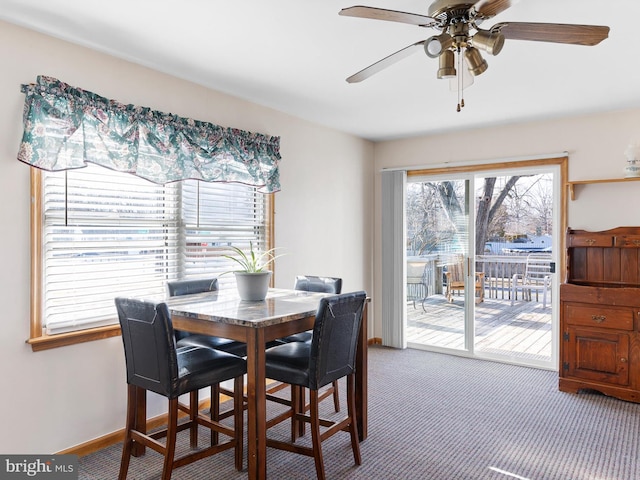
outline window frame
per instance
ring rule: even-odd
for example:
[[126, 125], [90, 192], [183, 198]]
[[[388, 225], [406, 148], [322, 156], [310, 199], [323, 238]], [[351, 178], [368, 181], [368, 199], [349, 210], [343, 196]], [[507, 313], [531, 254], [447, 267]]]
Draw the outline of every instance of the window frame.
[[[96, 327], [53, 335], [49, 335], [44, 332], [42, 321], [43, 316], [42, 293], [42, 281], [43, 271], [42, 248], [43, 218], [42, 199], [43, 193], [42, 171], [32, 167], [30, 177], [31, 206], [30, 211], [30, 251], [31, 255], [30, 274], [30, 328], [29, 339], [25, 342], [30, 344], [34, 352], [113, 337], [121, 334], [119, 323], [111, 325]], [[266, 209], [265, 228], [265, 234], [268, 250], [274, 247], [274, 194], [265, 194]], [[273, 286], [275, 271], [271, 279], [271, 286]]]

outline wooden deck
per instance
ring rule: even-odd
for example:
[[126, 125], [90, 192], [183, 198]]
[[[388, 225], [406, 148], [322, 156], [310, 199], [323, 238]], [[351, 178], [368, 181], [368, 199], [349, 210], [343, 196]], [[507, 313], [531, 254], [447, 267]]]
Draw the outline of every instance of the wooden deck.
[[[542, 307], [542, 301], [516, 301], [513, 307], [508, 299], [485, 298], [484, 302], [475, 304], [475, 353], [503, 355], [524, 361], [550, 362], [552, 353], [551, 306]], [[432, 295], [425, 300], [423, 304], [419, 301], [414, 304], [408, 300], [407, 311], [407, 342], [411, 344], [429, 345], [460, 350], [464, 349], [464, 306], [461, 297], [454, 297], [454, 303], [448, 303], [444, 295]]]

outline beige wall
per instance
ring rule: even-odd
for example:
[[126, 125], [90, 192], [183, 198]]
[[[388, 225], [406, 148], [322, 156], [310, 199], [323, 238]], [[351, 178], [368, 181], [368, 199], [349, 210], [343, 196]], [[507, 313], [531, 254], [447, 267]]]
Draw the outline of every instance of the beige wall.
[[[2, 386], [0, 409], [3, 413], [0, 453], [53, 453], [120, 429], [124, 426], [125, 394], [124, 361], [120, 337], [35, 353], [24, 343], [29, 334], [29, 167], [15, 160], [22, 131], [22, 108], [24, 99], [19, 84], [32, 82], [42, 73], [113, 99], [222, 125], [281, 137], [281, 191], [276, 196], [276, 244], [288, 252], [277, 262], [276, 287], [291, 287], [295, 273], [338, 275], [343, 277], [345, 290], [372, 289], [373, 214], [373, 145], [369, 142], [332, 130], [126, 62], [17, 27], [0, 22], [0, 177], [0, 223], [3, 227], [0, 254], [0, 298], [3, 309], [0, 342], [0, 375]], [[149, 412], [152, 416], [164, 410], [164, 403], [154, 396]]]
[[[376, 181], [375, 226], [376, 238], [374, 254], [375, 263], [374, 270], [375, 284], [373, 298], [380, 298], [380, 226], [381, 222], [380, 193], [380, 171], [386, 168], [414, 167], [446, 164], [469, 164], [534, 157], [567, 152], [569, 157], [569, 180], [621, 178], [627, 161], [623, 153], [630, 141], [640, 139], [640, 110], [630, 110], [535, 122], [472, 130], [443, 135], [431, 136], [378, 143], [375, 147]], [[576, 201], [568, 201], [568, 226], [572, 228], [597, 230], [629, 225], [640, 225], [640, 182], [590, 185], [576, 188]], [[374, 305], [375, 331], [381, 333], [381, 309], [379, 302]]]

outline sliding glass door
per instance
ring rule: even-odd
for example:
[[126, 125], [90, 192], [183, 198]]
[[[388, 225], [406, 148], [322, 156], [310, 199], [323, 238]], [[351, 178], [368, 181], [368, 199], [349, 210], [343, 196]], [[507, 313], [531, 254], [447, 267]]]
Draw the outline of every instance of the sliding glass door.
[[560, 190], [559, 167], [549, 166], [495, 171], [467, 172], [453, 176], [409, 176], [406, 187], [406, 236], [407, 240], [406, 267], [406, 337], [408, 346], [551, 368], [555, 364], [556, 344], [554, 334], [555, 328], [557, 288], [556, 267], [558, 251], [557, 231]]
[[496, 174], [476, 176], [475, 237], [480, 248], [476, 247], [476, 268], [483, 276], [486, 301], [476, 309], [474, 320], [474, 353], [478, 356], [505, 359], [515, 362], [548, 367], [553, 366], [554, 351], [553, 318], [556, 302], [557, 275], [556, 271], [558, 244], [554, 235], [557, 218], [557, 175], [548, 170], [518, 170], [506, 175]]
[[[408, 299], [412, 306], [408, 308], [407, 342], [445, 349], [468, 350], [467, 329], [467, 303], [466, 290], [471, 248], [469, 204], [471, 178], [458, 178], [439, 178], [419, 179], [407, 183], [407, 285]], [[428, 311], [429, 315], [417, 315]]]

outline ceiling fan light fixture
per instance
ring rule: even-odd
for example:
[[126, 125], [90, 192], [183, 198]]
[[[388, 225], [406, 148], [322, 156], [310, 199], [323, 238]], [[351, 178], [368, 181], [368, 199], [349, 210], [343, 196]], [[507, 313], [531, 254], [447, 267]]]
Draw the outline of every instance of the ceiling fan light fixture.
[[487, 70], [488, 66], [487, 62], [482, 57], [481, 53], [475, 48], [471, 47], [468, 47], [465, 52], [464, 55], [468, 65], [468, 68], [474, 76], [478, 76]]
[[493, 33], [490, 31], [482, 30], [478, 30], [476, 34], [472, 38], [473, 47], [479, 48], [491, 55], [498, 55], [503, 48], [505, 39], [504, 35], [500, 33]]
[[439, 57], [439, 68], [437, 72], [437, 79], [448, 78], [453, 78], [456, 76], [455, 59], [455, 55], [453, 51], [449, 50], [444, 50]]
[[427, 39], [424, 44], [424, 48], [426, 55], [432, 58], [438, 58], [443, 52], [447, 50], [453, 45], [454, 41], [452, 37], [447, 33], [443, 33], [437, 36], [433, 36]]

